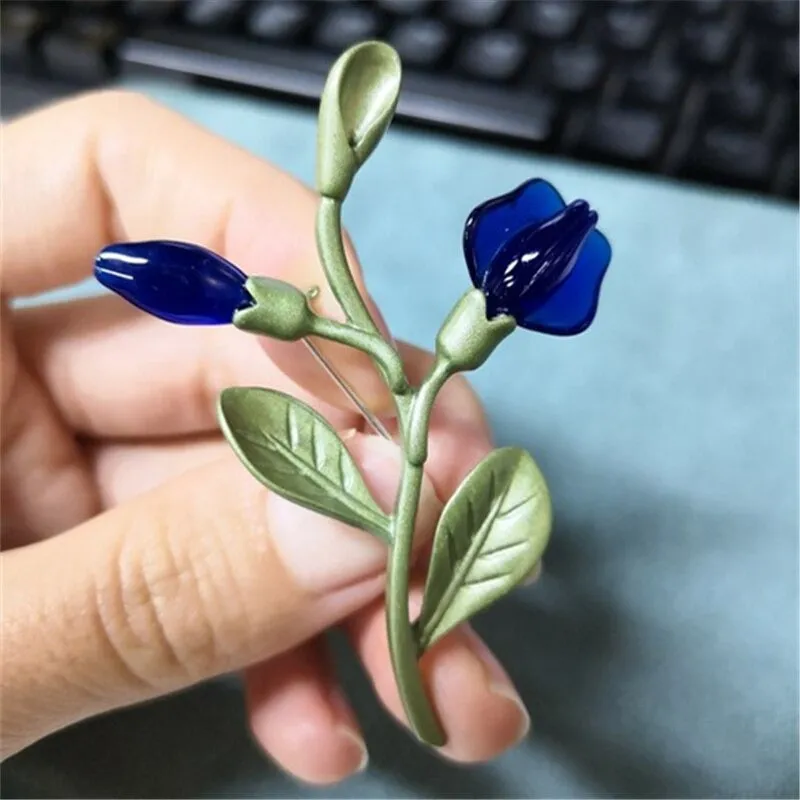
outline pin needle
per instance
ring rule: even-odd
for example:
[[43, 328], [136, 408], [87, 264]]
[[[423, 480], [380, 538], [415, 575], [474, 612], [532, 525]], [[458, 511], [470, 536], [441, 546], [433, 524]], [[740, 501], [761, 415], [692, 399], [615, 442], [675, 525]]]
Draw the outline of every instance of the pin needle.
[[388, 440], [392, 438], [390, 433], [377, 417], [373, 414], [361, 399], [355, 390], [339, 373], [330, 362], [309, 339], [303, 339], [306, 346], [321, 366], [346, 396], [358, 411], [366, 420], [376, 433]]
[[[364, 418], [377, 434], [388, 440], [392, 439], [391, 434], [381, 422], [370, 410], [360, 397], [356, 391], [323, 354], [313, 342], [306, 338], [302, 340], [308, 349], [323, 369], [350, 401], [356, 409]], [[307, 290], [306, 296], [310, 305], [319, 296], [320, 290], [317, 285]]]

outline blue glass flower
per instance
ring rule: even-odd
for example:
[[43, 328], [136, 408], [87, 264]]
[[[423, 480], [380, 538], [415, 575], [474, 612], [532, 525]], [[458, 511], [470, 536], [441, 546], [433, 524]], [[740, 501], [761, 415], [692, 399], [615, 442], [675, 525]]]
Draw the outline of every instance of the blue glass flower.
[[169, 322], [193, 325], [216, 325], [230, 323], [236, 311], [251, 305], [254, 300], [244, 287], [248, 277], [231, 263], [206, 249], [195, 245], [170, 241], [150, 241], [146, 242], [114, 244], [103, 249], [95, 259], [94, 275], [99, 282], [144, 311]]
[[598, 217], [585, 201], [577, 200], [567, 206], [557, 190], [544, 180], [534, 178], [507, 194], [490, 200], [474, 209], [466, 222], [464, 234], [464, 252], [473, 284], [485, 294], [488, 319], [504, 314], [512, 316], [521, 327], [545, 333], [566, 336], [581, 333], [591, 324], [596, 313], [601, 285], [611, 258], [609, 241], [595, 228]]

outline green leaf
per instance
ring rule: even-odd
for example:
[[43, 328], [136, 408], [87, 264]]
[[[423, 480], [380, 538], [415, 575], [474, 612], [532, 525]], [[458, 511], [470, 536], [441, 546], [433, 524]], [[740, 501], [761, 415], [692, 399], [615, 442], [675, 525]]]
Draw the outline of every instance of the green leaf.
[[298, 504], [372, 533], [388, 542], [390, 537], [390, 521], [372, 497], [352, 457], [330, 425], [317, 413], [301, 402], [283, 393], [260, 388], [238, 387], [226, 389], [221, 393], [218, 404], [218, 414], [222, 431], [239, 458], [255, 478], [280, 495]]
[[444, 508], [435, 535], [421, 614], [415, 626], [420, 653], [451, 630], [507, 593], [527, 577], [540, 559], [548, 542], [552, 521], [552, 507], [545, 480], [530, 455], [519, 448], [502, 448], [491, 453], [470, 473]]

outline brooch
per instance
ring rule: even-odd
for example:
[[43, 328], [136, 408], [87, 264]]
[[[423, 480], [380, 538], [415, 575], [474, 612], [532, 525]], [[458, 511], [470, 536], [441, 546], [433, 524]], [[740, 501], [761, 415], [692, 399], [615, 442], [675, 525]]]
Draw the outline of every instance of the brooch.
[[[96, 258], [95, 275], [99, 282], [141, 309], [169, 322], [190, 325], [232, 324], [241, 330], [286, 341], [304, 341], [322, 358], [308, 337], [324, 338], [359, 350], [370, 356], [394, 399], [404, 464], [393, 510], [389, 515], [374, 501], [352, 457], [332, 427], [315, 411], [293, 397], [266, 388], [231, 387], [219, 395], [218, 416], [222, 432], [244, 466], [266, 487], [298, 504], [368, 532], [387, 544], [386, 621], [394, 674], [409, 722], [419, 739], [432, 746], [442, 746], [446, 739], [424, 689], [418, 662], [423, 653], [445, 634], [513, 589], [537, 569], [551, 532], [552, 510], [547, 484], [531, 455], [515, 446], [496, 449], [476, 466], [445, 505], [436, 527], [419, 616], [410, 620], [408, 598], [412, 541], [427, 453], [430, 415], [436, 396], [450, 376], [479, 368], [516, 328], [565, 337], [583, 332], [595, 318], [601, 285], [612, 255], [608, 241], [597, 228], [598, 214], [582, 199], [567, 204], [548, 182], [536, 178], [475, 208], [466, 219], [462, 246], [472, 286], [456, 303], [437, 334], [433, 367], [418, 386], [409, 385], [398, 351], [384, 338], [357, 289], [345, 255], [340, 212], [355, 175], [381, 140], [394, 114], [402, 81], [398, 53], [382, 42], [365, 42], [348, 49], [332, 66], [321, 97], [318, 128], [316, 187], [320, 196], [316, 222], [317, 247], [326, 278], [346, 317], [344, 323], [317, 315], [310, 301], [313, 294], [283, 281], [248, 275], [220, 256], [190, 243], [159, 241], [114, 244], [103, 249]], [[324, 364], [380, 434], [389, 435], [330, 364]]]

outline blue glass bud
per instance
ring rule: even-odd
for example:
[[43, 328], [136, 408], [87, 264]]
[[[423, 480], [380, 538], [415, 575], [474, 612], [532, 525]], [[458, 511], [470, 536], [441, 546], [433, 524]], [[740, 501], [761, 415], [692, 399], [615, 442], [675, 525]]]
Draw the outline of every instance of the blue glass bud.
[[547, 182], [537, 179], [528, 182], [508, 194], [492, 199], [475, 209], [467, 220], [464, 236], [464, 251], [473, 284], [485, 294], [488, 318], [504, 314], [512, 316], [521, 327], [557, 335], [572, 335], [582, 332], [591, 324], [596, 313], [601, 285], [612, 255], [608, 240], [596, 229], [597, 215], [584, 200], [578, 200], [567, 206], [556, 190]]
[[192, 325], [214, 325], [230, 323], [236, 311], [251, 305], [253, 301], [244, 287], [248, 277], [231, 263], [205, 248], [185, 243], [169, 241], [150, 241], [135, 243], [119, 243], [104, 248], [95, 259], [94, 274], [99, 282], [142, 310], [169, 322]]

